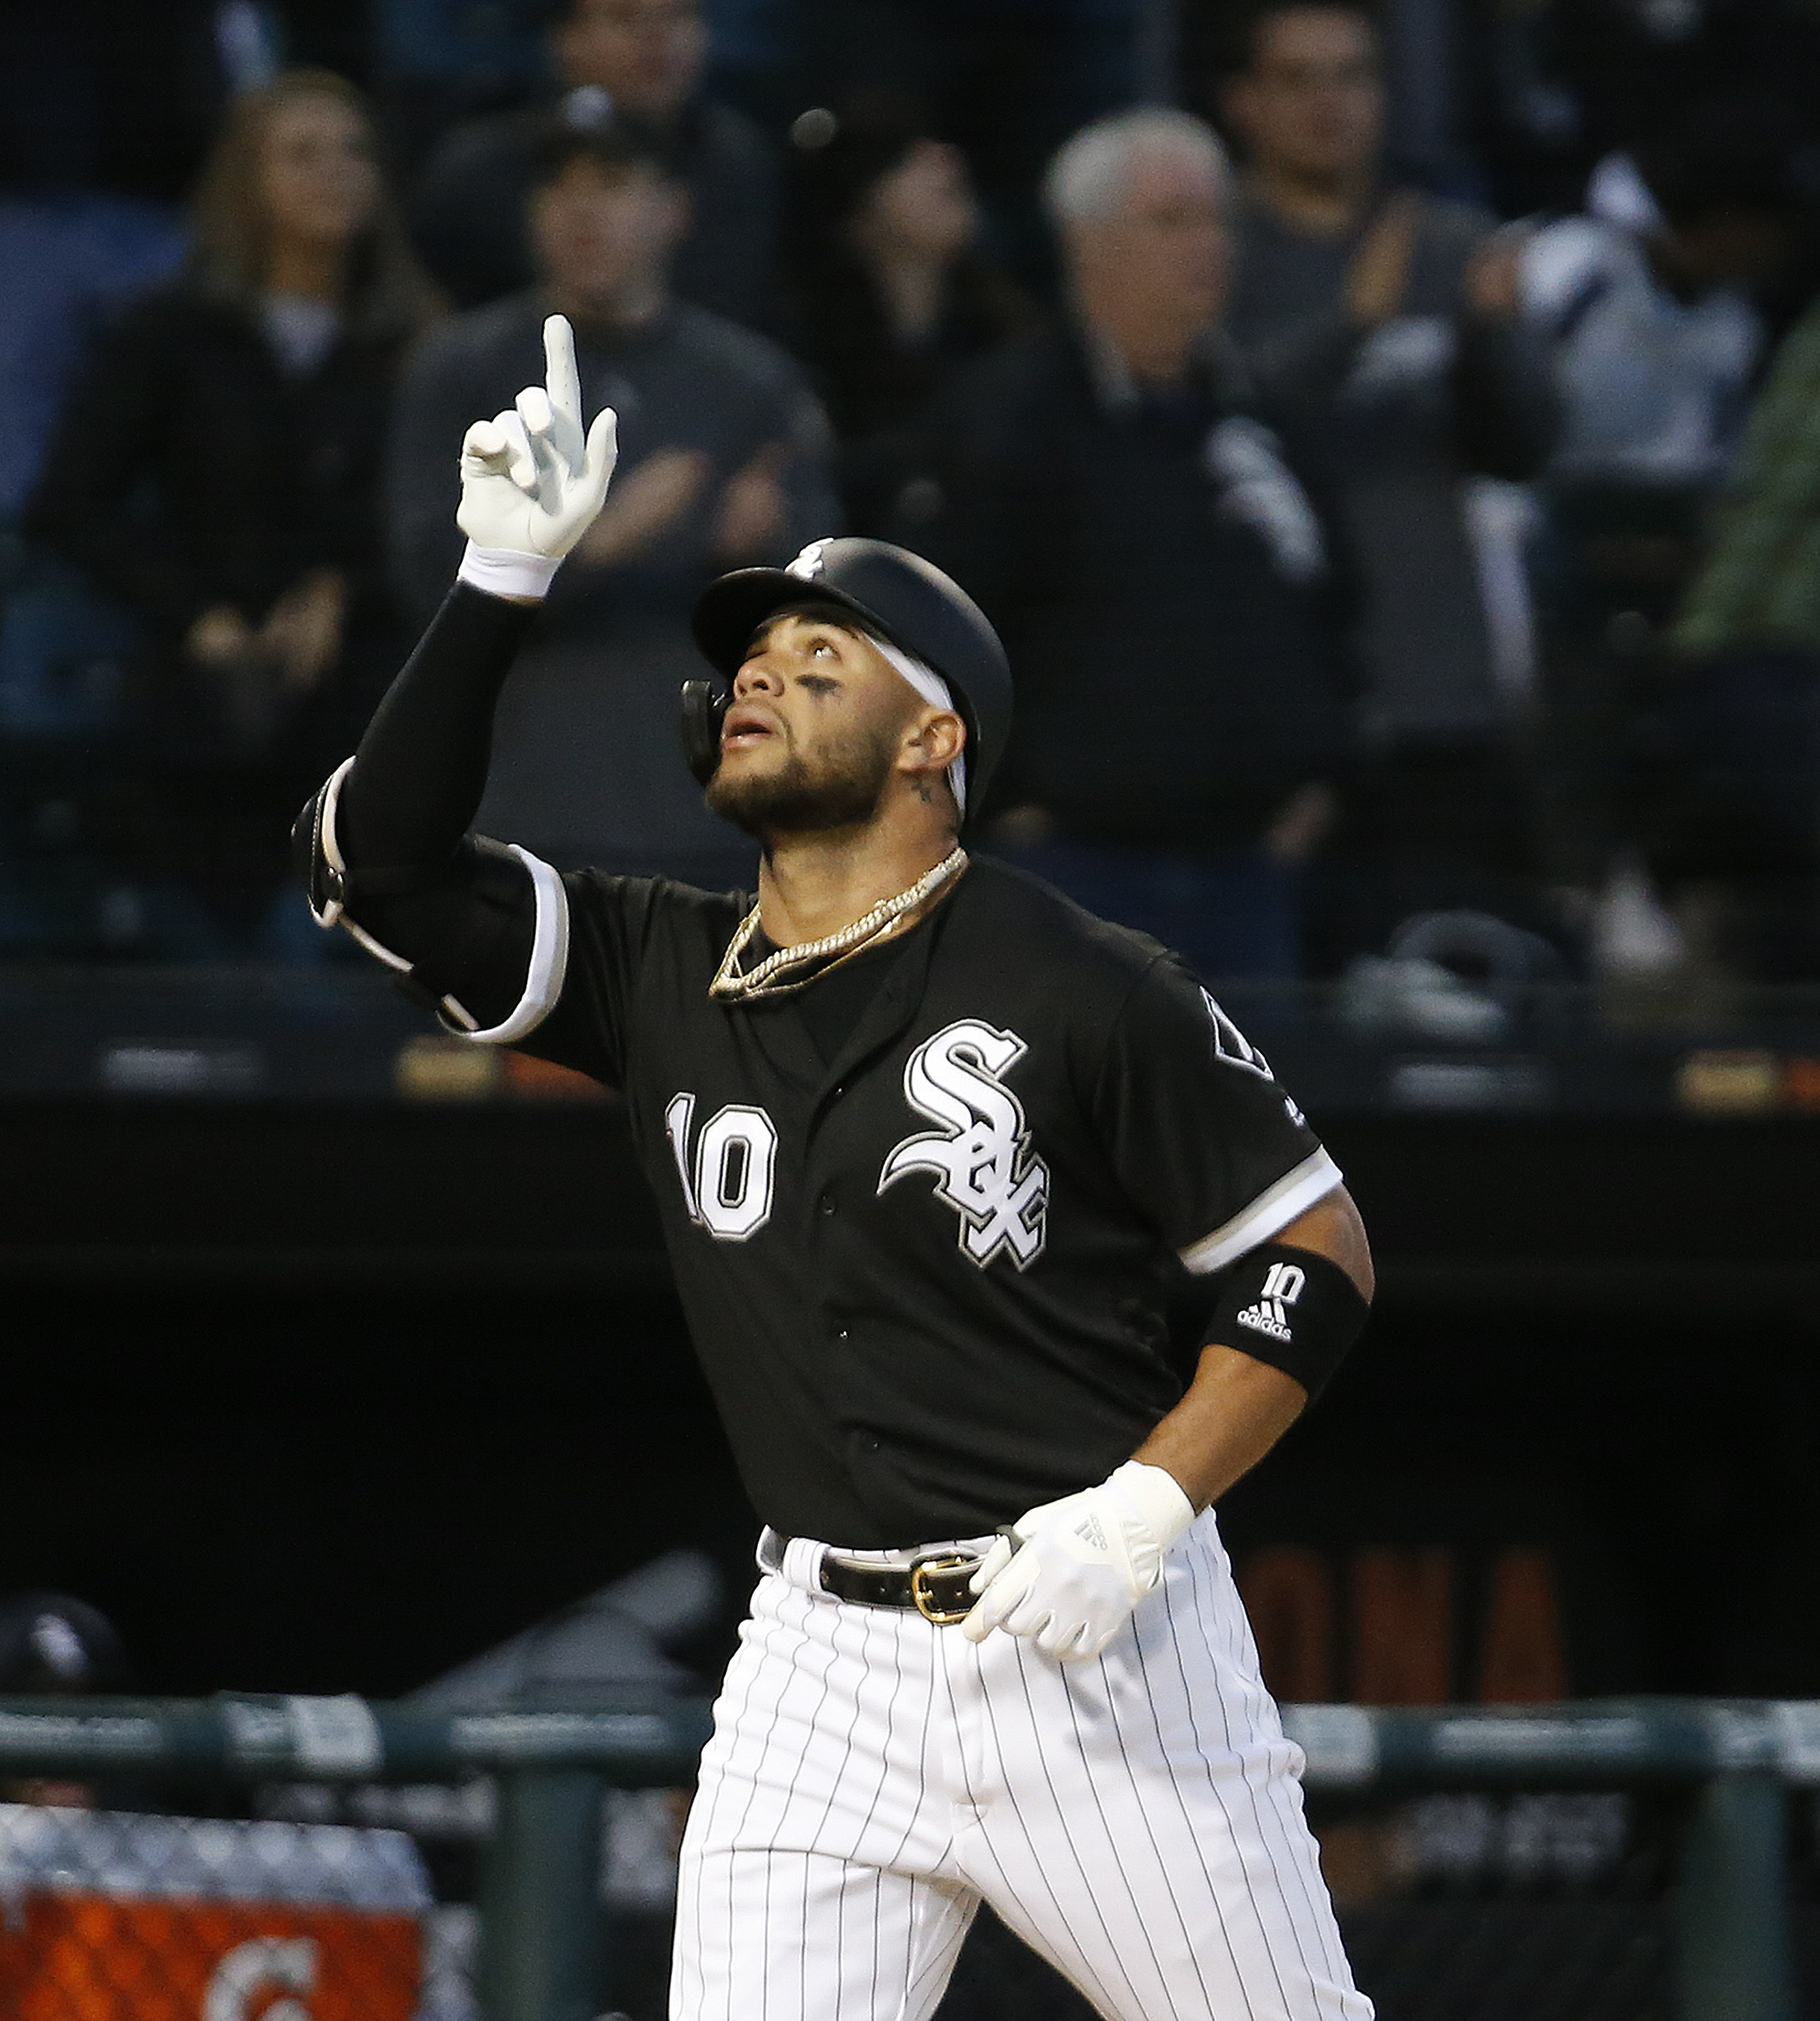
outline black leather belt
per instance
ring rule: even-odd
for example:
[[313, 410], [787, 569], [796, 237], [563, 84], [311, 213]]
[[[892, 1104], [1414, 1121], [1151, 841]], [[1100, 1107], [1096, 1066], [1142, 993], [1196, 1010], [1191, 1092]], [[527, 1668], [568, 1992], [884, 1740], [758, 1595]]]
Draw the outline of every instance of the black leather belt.
[[881, 1565], [839, 1557], [829, 1551], [823, 1555], [819, 1577], [822, 1589], [841, 1599], [864, 1605], [914, 1609], [925, 1619], [938, 1625], [953, 1625], [966, 1619], [976, 1599], [969, 1584], [982, 1560], [967, 1553], [933, 1553], [907, 1566]]

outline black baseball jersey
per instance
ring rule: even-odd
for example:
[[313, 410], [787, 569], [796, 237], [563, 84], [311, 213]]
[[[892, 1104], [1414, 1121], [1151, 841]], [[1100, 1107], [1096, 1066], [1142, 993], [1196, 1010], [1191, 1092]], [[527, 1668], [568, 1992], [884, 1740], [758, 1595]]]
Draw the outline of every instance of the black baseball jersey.
[[536, 909], [529, 967], [492, 978], [491, 1000], [518, 1005], [490, 1035], [622, 1090], [639, 1157], [655, 1190], [686, 1314], [753, 1504], [777, 1530], [852, 1547], [893, 1547], [988, 1531], [1035, 1504], [1095, 1483], [1132, 1453], [1184, 1390], [1166, 1318], [1171, 1278], [1218, 1269], [1277, 1232], [1339, 1183], [1339, 1173], [1268, 1069], [1187, 970], [1149, 940], [1101, 921], [1024, 873], [980, 858], [916, 927], [788, 997], [738, 1005], [711, 999], [708, 987], [750, 898], [525, 862], [524, 904]]

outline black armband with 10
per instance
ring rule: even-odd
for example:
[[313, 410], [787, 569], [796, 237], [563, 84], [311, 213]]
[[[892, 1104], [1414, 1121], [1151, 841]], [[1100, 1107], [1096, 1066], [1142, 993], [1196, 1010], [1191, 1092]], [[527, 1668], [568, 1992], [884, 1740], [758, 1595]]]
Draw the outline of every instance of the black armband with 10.
[[1361, 1331], [1369, 1312], [1369, 1303], [1346, 1272], [1328, 1258], [1312, 1251], [1280, 1244], [1266, 1244], [1252, 1251], [1226, 1272], [1206, 1338], [1208, 1344], [1230, 1346], [1288, 1374], [1314, 1397], [1319, 1395]]

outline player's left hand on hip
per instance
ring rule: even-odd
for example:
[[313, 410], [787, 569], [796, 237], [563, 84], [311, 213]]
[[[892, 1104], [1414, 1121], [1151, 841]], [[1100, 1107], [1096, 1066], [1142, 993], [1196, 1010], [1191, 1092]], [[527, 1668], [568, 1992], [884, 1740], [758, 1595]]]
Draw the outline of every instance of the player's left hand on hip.
[[1066, 1662], [1098, 1655], [1125, 1622], [1138, 1601], [1160, 1582], [1164, 1554], [1193, 1520], [1196, 1512], [1186, 1493], [1167, 1470], [1133, 1461], [1125, 1463], [1098, 1486], [1031, 1508], [1014, 1525], [1018, 1543], [1001, 1536], [970, 1583], [979, 1597], [962, 1627], [969, 1640], [979, 1643], [995, 1628], [1032, 1640], [1041, 1653]]

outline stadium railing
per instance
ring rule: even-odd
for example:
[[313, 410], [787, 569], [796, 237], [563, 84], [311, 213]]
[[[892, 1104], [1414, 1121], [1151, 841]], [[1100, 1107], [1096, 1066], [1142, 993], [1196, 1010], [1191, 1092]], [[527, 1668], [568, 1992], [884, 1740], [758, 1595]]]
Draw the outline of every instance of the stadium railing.
[[[701, 1702], [630, 1702], [615, 1710], [451, 1713], [349, 1698], [225, 1697], [207, 1701], [0, 1699], [0, 1789], [23, 1800], [0, 1803], [0, 2010], [19, 2021], [140, 2021], [140, 2017], [435, 2021], [467, 2012], [487, 2021], [597, 2021], [605, 1805], [607, 1791], [686, 1786], [708, 1728]], [[1796, 2006], [1788, 1825], [1791, 1792], [1820, 1787], [1820, 1702], [1633, 1699], [1518, 1708], [1371, 1709], [1340, 1705], [1285, 1707], [1284, 1729], [1307, 1755], [1306, 1787], [1318, 1799], [1451, 1791], [1681, 1791], [1672, 2007], [1679, 2021], [1792, 2021]], [[435, 1904], [426, 1870], [406, 1832], [246, 1817], [248, 1792], [291, 1787], [461, 1785], [482, 1777], [495, 1791], [478, 1880], [478, 1941], [468, 1981], [439, 2007], [421, 1940]]]

